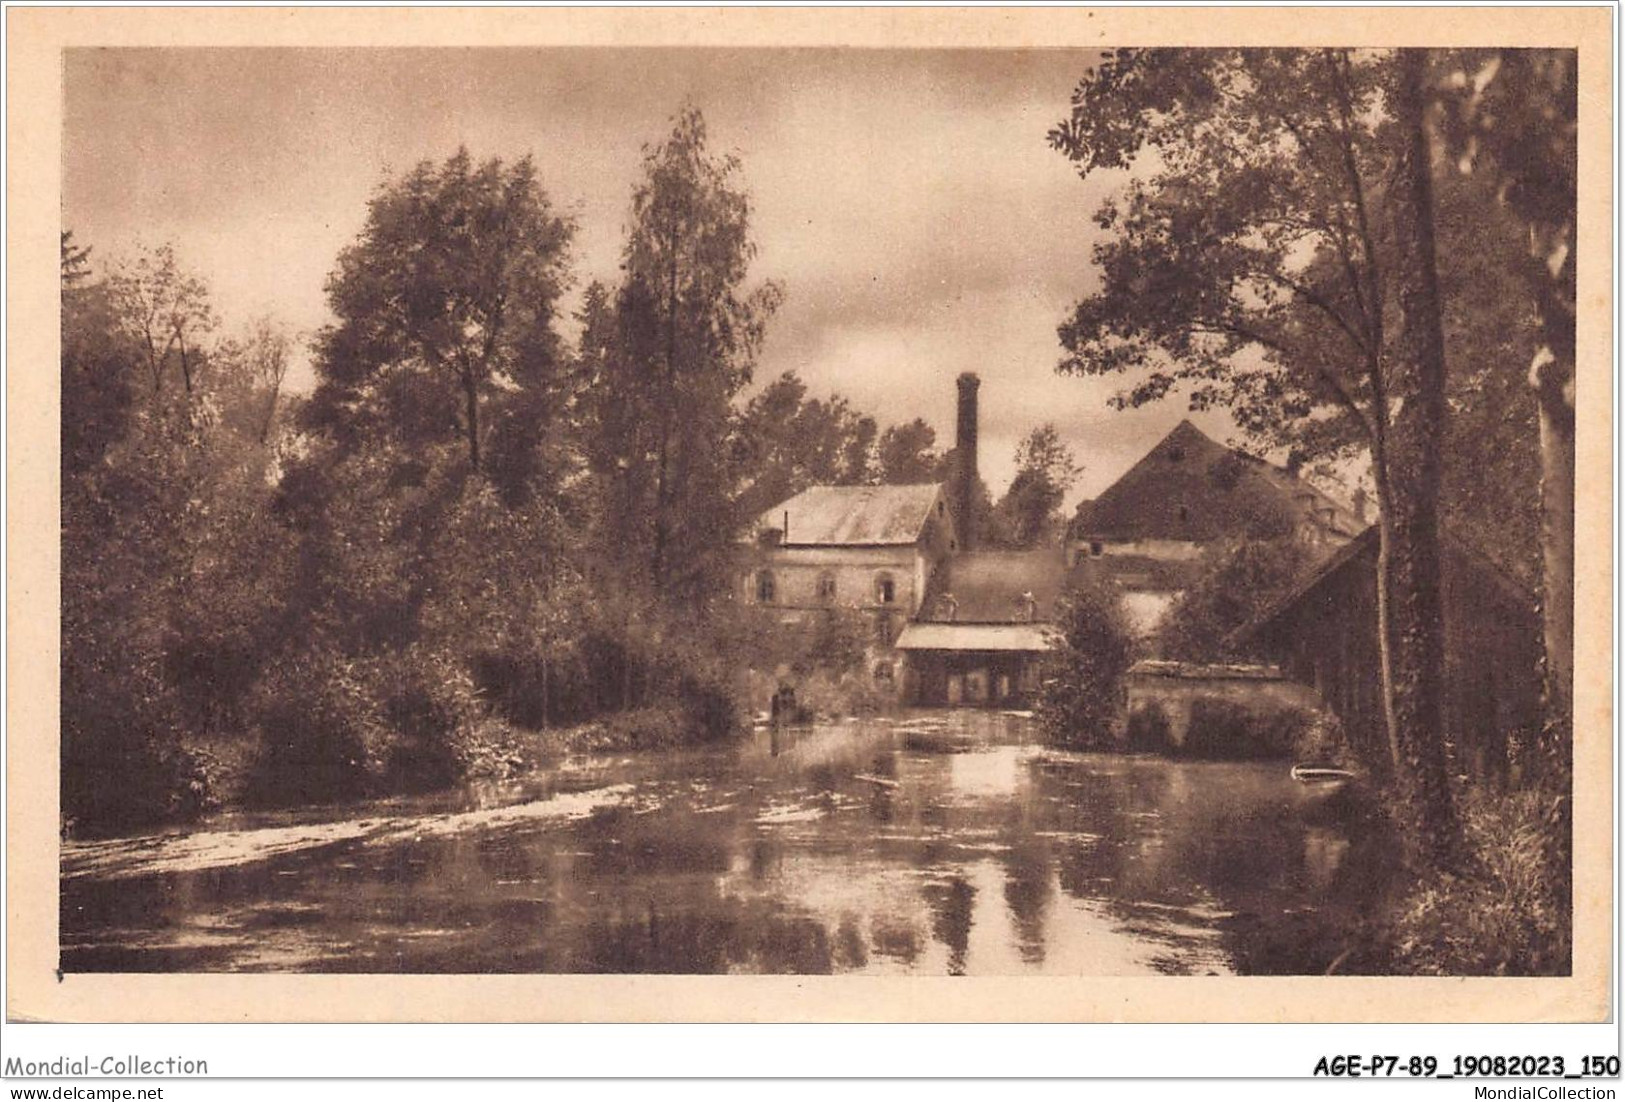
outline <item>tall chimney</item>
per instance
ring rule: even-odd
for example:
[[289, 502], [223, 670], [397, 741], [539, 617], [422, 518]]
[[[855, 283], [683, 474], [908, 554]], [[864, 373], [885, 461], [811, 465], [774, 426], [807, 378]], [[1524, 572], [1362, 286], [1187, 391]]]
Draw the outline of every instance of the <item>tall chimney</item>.
[[952, 489], [955, 513], [954, 521], [960, 549], [968, 551], [975, 548], [975, 488], [978, 478], [978, 400], [979, 378], [975, 373], [965, 372], [958, 377], [957, 435], [956, 440], [956, 484]]

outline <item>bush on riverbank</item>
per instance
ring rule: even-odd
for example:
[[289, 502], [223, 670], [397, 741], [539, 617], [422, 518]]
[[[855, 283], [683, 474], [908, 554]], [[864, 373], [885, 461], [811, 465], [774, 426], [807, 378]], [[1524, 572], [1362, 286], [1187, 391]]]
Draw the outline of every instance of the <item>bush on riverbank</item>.
[[1117, 745], [1125, 696], [1124, 678], [1134, 659], [1134, 635], [1116, 590], [1100, 583], [1084, 582], [1075, 585], [1061, 601], [1058, 646], [1051, 652], [1034, 711], [1042, 733], [1052, 742], [1064, 746], [1093, 748]]
[[1172, 723], [1162, 702], [1153, 699], [1144, 702], [1130, 713], [1127, 720], [1126, 737], [1127, 746], [1131, 750], [1156, 753], [1166, 751], [1171, 743]]
[[1239, 701], [1212, 695], [1201, 695], [1191, 701], [1188, 732], [1179, 752], [1185, 756], [1203, 758], [1299, 758], [1316, 720], [1316, 712], [1299, 706]]
[[257, 687], [252, 731], [257, 741], [243, 784], [245, 800], [261, 806], [285, 806], [429, 790], [451, 784], [479, 770], [490, 743], [481, 733], [486, 711], [468, 672], [452, 655], [415, 646], [387, 659], [355, 660], [319, 643], [306, 654], [287, 661]]
[[485, 711], [472, 678], [464, 667], [447, 654], [408, 653], [398, 676], [382, 675], [387, 679], [380, 692], [382, 718], [391, 734], [384, 764], [386, 785], [392, 790], [422, 791], [450, 785], [469, 774], [477, 758], [476, 735]]
[[137, 729], [124, 731], [119, 738], [104, 738], [94, 746], [94, 759], [80, 759], [75, 745], [63, 739], [62, 833], [66, 837], [100, 837], [154, 824], [190, 820], [220, 804], [215, 758], [205, 750], [175, 743], [165, 735]]
[[[614, 669], [616, 684], [589, 683], [565, 661], [556, 662], [552, 722], [524, 707], [522, 696], [537, 686], [498, 682], [497, 708], [489, 706], [480, 683], [514, 667], [485, 664], [472, 671], [451, 652], [414, 645], [389, 658], [351, 659], [322, 643], [283, 665], [258, 685], [252, 730], [257, 743], [244, 786], [244, 799], [259, 806], [284, 806], [436, 789], [476, 775], [504, 774], [543, 750], [655, 748], [715, 740], [741, 729], [741, 690], [727, 663], [706, 640], [704, 626], [671, 626], [615, 643], [625, 667]], [[601, 707], [603, 697], [612, 701], [630, 686], [630, 707]], [[536, 735], [570, 726], [568, 744]]]
[[696, 741], [692, 718], [684, 708], [670, 704], [659, 704], [613, 713], [594, 722], [573, 735], [570, 741], [571, 748], [592, 751], [621, 751], [662, 749], [691, 744]]
[[259, 750], [247, 780], [245, 796], [253, 804], [267, 806], [322, 802], [374, 794], [378, 789], [387, 735], [376, 697], [361, 665], [318, 646], [308, 654], [287, 660], [258, 686], [254, 708]]

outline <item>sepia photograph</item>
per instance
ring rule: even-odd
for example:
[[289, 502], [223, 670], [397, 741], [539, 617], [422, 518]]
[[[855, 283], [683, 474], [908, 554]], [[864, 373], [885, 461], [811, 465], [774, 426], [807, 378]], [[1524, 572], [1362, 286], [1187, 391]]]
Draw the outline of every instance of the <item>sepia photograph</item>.
[[1612, 735], [1576, 721], [1577, 432], [1580, 370], [1580, 51], [1548, 46], [1378, 46], [1321, 46], [231, 45], [69, 45], [60, 51], [59, 625], [55, 759], [54, 982], [151, 975], [1157, 978], [1167, 1000], [1197, 977], [1577, 977], [1612, 964], [1576, 953], [1576, 744]]

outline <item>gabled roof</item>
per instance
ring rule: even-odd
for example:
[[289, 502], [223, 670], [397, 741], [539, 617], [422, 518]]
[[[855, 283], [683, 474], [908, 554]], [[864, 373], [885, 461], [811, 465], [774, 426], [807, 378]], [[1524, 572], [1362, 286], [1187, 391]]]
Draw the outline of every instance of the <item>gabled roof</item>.
[[[1378, 524], [1372, 524], [1318, 565], [1295, 585], [1267, 605], [1249, 621], [1229, 634], [1226, 641], [1232, 646], [1246, 646], [1275, 622], [1310, 598], [1322, 585], [1356, 559], [1364, 556], [1374, 564], [1380, 544], [1380, 530]], [[1441, 529], [1440, 543], [1445, 569], [1449, 569], [1453, 560], [1469, 568], [1505, 601], [1514, 605], [1532, 607], [1533, 595], [1519, 582], [1469, 542], [1448, 529]]]
[[904, 485], [854, 486], [814, 486], [760, 514], [756, 530], [782, 529], [782, 546], [875, 546], [912, 545], [920, 539], [926, 522], [941, 493], [939, 483]]
[[1065, 588], [1066, 576], [1064, 553], [1060, 547], [1036, 551], [977, 551], [948, 556], [933, 574], [919, 619], [923, 622], [946, 622], [948, 617], [941, 598], [951, 592], [954, 603], [953, 622], [961, 624], [1007, 624], [1028, 622], [1024, 597], [1030, 593], [1035, 604], [1033, 620], [1043, 622], [1055, 619], [1056, 603]]
[[1268, 604], [1248, 622], [1230, 633], [1228, 643], [1238, 646], [1247, 644], [1272, 621], [1303, 599], [1354, 559], [1365, 553], [1374, 553], [1380, 537], [1379, 527], [1374, 524], [1329, 556], [1298, 582]]
[[1351, 538], [1362, 528], [1355, 516], [1311, 484], [1272, 464], [1217, 443], [1188, 420], [1183, 420], [1133, 467], [1095, 499], [1082, 503], [1068, 530], [1071, 538], [1164, 539], [1204, 542], [1226, 537], [1246, 535], [1261, 527], [1293, 526], [1313, 512], [1316, 522], [1335, 534]]

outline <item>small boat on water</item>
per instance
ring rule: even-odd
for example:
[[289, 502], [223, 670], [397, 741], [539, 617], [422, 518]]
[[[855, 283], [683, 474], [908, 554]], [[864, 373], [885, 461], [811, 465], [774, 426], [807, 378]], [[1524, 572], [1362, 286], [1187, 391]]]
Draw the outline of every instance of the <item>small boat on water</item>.
[[1354, 771], [1335, 765], [1320, 763], [1300, 763], [1291, 767], [1290, 775], [1299, 787], [1299, 801], [1303, 812], [1310, 821], [1345, 821], [1352, 815], [1357, 815], [1363, 802], [1359, 785], [1360, 775]]
[[1357, 775], [1350, 770], [1335, 766], [1312, 764], [1298, 764], [1291, 767], [1290, 774], [1293, 779], [1305, 785], [1341, 785], [1357, 779]]
[[944, 729], [930, 730], [917, 729], [905, 731], [902, 742], [905, 749], [917, 752], [947, 754], [963, 752], [972, 748], [975, 742], [973, 736], [967, 732]]

